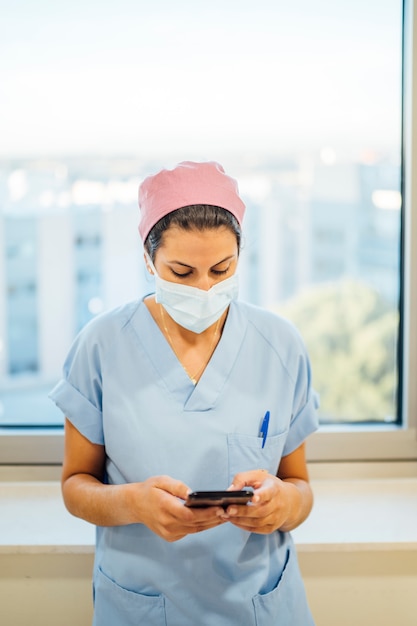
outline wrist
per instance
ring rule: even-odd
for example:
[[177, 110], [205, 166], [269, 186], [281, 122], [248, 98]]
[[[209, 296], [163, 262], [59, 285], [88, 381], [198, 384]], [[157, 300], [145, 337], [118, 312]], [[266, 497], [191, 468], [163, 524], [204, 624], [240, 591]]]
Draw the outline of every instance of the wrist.
[[285, 479], [284, 482], [288, 500], [287, 501], [287, 507], [288, 513], [285, 521], [278, 529], [284, 532], [293, 530], [295, 528], [304, 521], [311, 509], [312, 499], [310, 485], [304, 481], [296, 479]]
[[141, 495], [141, 489], [142, 483], [128, 483], [122, 486], [121, 485], [122, 491], [121, 508], [124, 512], [126, 519], [125, 524], [142, 523], [142, 517], [141, 504], [142, 500]]

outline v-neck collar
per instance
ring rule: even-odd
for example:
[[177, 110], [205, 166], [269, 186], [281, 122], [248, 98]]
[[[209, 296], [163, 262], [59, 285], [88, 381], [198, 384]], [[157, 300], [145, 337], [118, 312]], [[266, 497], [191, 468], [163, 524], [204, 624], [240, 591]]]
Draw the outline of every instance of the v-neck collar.
[[153, 318], [143, 300], [132, 321], [136, 332], [149, 358], [167, 390], [183, 407], [185, 411], [207, 411], [214, 407], [223, 387], [226, 383], [235, 362], [238, 356], [247, 327], [247, 321], [241, 313], [236, 302], [231, 303], [220, 340], [198, 383], [194, 385], [185, 371], [159, 327]]

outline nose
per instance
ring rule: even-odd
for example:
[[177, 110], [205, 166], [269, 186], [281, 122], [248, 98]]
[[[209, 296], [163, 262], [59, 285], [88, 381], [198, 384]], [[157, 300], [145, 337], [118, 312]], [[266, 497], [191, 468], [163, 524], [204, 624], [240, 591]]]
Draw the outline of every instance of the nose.
[[212, 287], [214, 283], [213, 278], [207, 275], [203, 275], [205, 276], [200, 277], [198, 281], [195, 285], [198, 288], [202, 290], [207, 291]]

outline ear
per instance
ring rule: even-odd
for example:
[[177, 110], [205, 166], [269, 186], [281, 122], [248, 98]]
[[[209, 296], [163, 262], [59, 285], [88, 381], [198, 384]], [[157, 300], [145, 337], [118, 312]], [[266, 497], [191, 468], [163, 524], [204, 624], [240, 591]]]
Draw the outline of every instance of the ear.
[[148, 271], [152, 276], [154, 273], [151, 267], [149, 262], [149, 258], [147, 254], [148, 253], [144, 253], [143, 257], [145, 262], [146, 267]]

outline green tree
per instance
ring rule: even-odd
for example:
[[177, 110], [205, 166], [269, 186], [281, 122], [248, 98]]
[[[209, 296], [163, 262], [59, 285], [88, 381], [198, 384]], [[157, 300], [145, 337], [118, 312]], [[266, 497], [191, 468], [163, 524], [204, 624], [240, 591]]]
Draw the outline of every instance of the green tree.
[[279, 313], [293, 322], [299, 329], [306, 343], [312, 363], [314, 388], [319, 392], [321, 405], [320, 412], [321, 421], [391, 421], [395, 419], [395, 411], [397, 387], [397, 341], [399, 317], [397, 310], [392, 308], [377, 292], [365, 284], [349, 280], [320, 285], [303, 292], [277, 309]]

